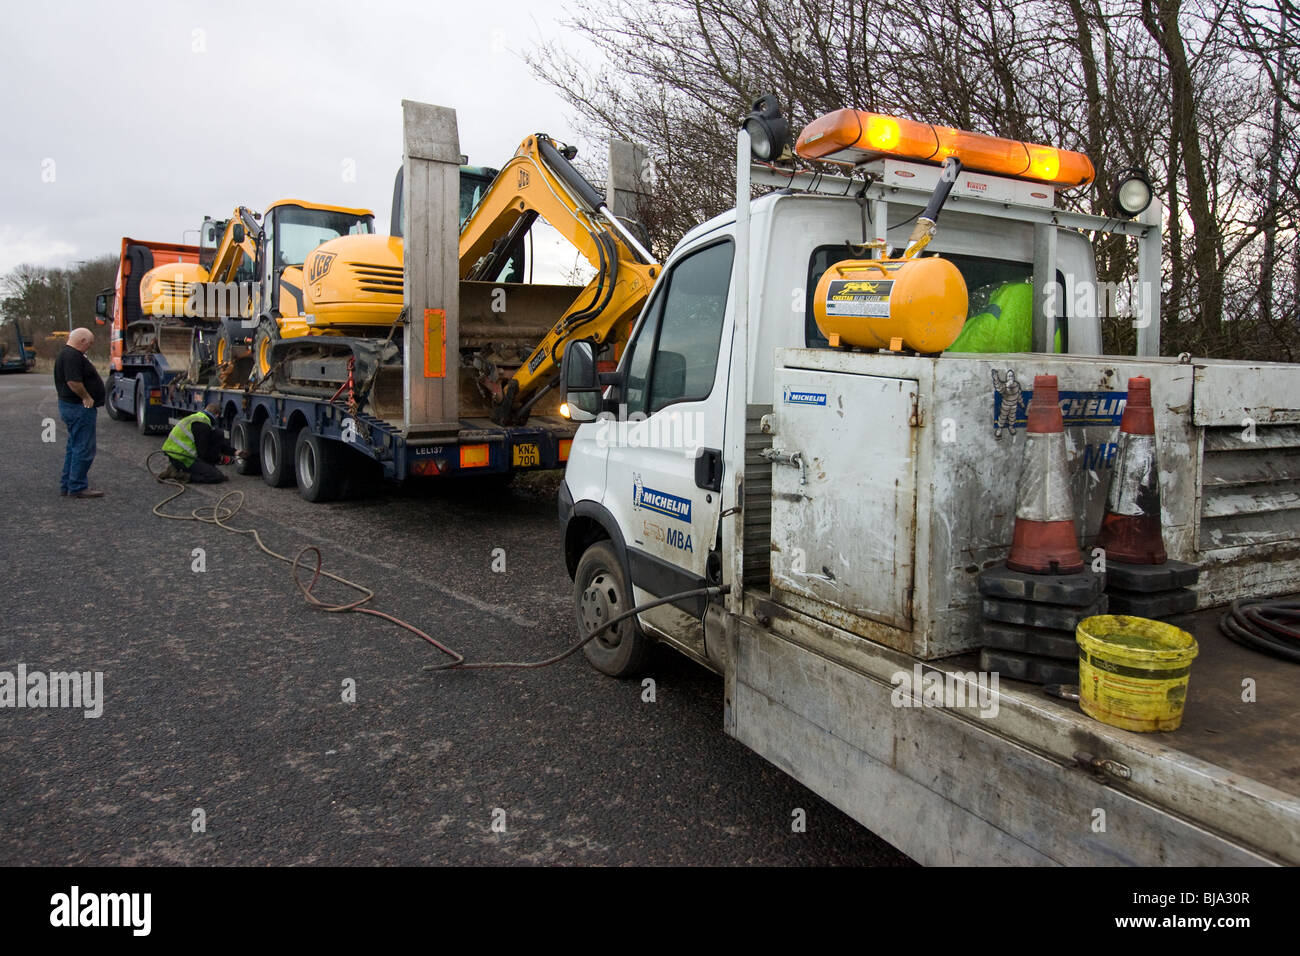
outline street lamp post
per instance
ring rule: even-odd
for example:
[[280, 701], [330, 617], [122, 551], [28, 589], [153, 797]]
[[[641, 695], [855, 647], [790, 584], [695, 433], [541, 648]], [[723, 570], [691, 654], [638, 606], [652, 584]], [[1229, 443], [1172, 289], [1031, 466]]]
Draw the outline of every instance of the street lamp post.
[[73, 326], [71, 298], [71, 289], [72, 285], [71, 274], [71, 270], [73, 267], [86, 264], [87, 260], [77, 260], [70, 264], [65, 274], [65, 288], [67, 303], [68, 327], [69, 334], [73, 330]]

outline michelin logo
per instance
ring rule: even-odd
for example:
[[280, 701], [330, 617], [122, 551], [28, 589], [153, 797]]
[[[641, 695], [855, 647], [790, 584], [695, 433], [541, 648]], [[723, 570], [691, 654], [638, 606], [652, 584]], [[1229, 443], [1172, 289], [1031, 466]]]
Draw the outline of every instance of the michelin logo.
[[824, 406], [828, 403], [826, 393], [793, 389], [787, 386], [783, 390], [785, 404]]
[[643, 509], [688, 523], [691, 523], [691, 501], [686, 499], [644, 486], [640, 476], [634, 474], [634, 486], [633, 503], [634, 509]]

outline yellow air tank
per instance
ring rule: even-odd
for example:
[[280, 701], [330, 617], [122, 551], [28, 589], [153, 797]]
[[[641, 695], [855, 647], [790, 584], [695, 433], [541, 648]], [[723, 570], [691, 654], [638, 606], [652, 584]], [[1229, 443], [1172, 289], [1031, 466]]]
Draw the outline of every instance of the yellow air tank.
[[816, 288], [813, 302], [816, 324], [832, 345], [898, 350], [909, 349], [923, 353], [940, 353], [956, 340], [967, 317], [968, 300], [965, 283], [956, 265], [938, 256], [912, 259], [848, 260], [832, 265], [822, 276]]

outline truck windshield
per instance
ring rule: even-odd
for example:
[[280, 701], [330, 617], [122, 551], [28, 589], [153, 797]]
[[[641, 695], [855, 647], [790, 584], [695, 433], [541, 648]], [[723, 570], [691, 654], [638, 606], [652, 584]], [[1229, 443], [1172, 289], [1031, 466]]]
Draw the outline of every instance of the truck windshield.
[[338, 211], [287, 206], [277, 209], [277, 238], [279, 263], [281, 267], [302, 265], [310, 253], [324, 242], [346, 235], [374, 234], [373, 215], [360, 215]]
[[[978, 314], [986, 307], [992, 292], [1007, 283], [1031, 280], [1033, 272], [1032, 263], [946, 253], [942, 256], [955, 264], [965, 280], [969, 299], [968, 318]], [[813, 297], [817, 284], [826, 270], [837, 263], [855, 256], [845, 245], [832, 246], [828, 245], [816, 248], [811, 255], [806, 290], [805, 327], [805, 343], [808, 348], [829, 348], [829, 342], [817, 326], [813, 310]]]

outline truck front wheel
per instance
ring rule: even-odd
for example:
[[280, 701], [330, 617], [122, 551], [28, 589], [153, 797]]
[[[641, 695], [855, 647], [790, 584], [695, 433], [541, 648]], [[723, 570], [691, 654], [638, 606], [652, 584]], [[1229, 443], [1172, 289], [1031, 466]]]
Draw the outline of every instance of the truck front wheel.
[[118, 379], [117, 372], [111, 372], [106, 385], [105, 410], [109, 418], [115, 421], [124, 421], [132, 418], [127, 413], [119, 409], [114, 400], [114, 392]]
[[149, 390], [143, 377], [137, 377], [135, 387], [135, 417], [137, 430], [140, 435], [147, 435], [153, 432], [153, 428], [149, 421]]
[[[575, 594], [577, 623], [581, 633], [587, 634], [633, 607], [630, 588], [612, 544], [607, 540], [594, 543], [583, 554], [575, 571]], [[642, 632], [635, 618], [630, 618], [604, 631], [584, 646], [584, 653], [593, 667], [608, 675], [621, 678], [634, 676], [643, 668], [652, 642]]]

